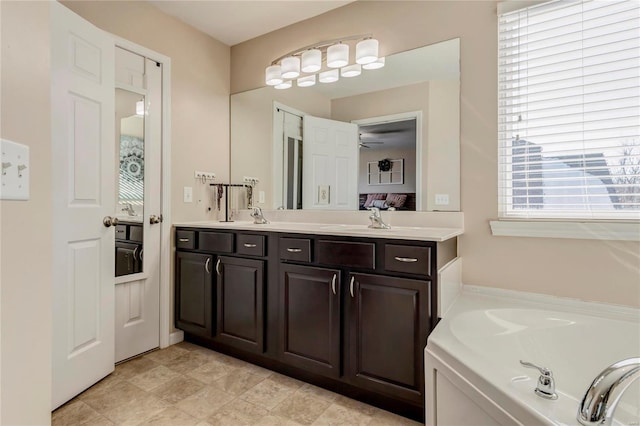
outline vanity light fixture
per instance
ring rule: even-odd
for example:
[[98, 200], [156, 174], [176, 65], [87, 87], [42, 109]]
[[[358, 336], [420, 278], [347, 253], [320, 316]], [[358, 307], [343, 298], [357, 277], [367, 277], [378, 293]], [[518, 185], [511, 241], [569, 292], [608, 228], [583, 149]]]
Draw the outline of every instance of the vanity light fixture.
[[[363, 69], [376, 69], [384, 66], [384, 58], [378, 58], [378, 52], [379, 42], [369, 34], [363, 34], [324, 41], [292, 51], [274, 60], [265, 70], [265, 81], [267, 85], [273, 86], [278, 89], [292, 88], [291, 79], [297, 79], [297, 86], [304, 87], [312, 86], [318, 81], [322, 83], [336, 82], [341, 77], [354, 77], [360, 75]], [[354, 60], [350, 60], [350, 47], [355, 47]]]

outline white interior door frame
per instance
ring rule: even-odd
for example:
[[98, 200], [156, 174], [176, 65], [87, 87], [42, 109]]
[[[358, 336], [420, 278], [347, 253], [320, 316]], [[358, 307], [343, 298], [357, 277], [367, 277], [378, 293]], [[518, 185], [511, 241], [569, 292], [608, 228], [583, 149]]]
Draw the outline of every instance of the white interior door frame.
[[162, 64], [162, 142], [161, 213], [163, 220], [161, 226], [160, 275], [160, 347], [164, 348], [174, 343], [181, 341], [183, 336], [181, 332], [171, 333], [171, 293], [171, 209], [171, 90], [171, 59], [164, 55], [120, 37], [114, 36], [116, 46], [140, 55]]
[[423, 127], [423, 111], [410, 111], [412, 112], [407, 112], [390, 115], [366, 118], [367, 119], [353, 120], [351, 122], [360, 126], [366, 125], [381, 124], [414, 119], [416, 120], [416, 202], [416, 211], [423, 211], [422, 182], [423, 173], [421, 161], [422, 161]]
[[272, 185], [272, 190], [273, 196], [272, 203], [273, 209], [278, 209], [286, 206], [286, 202], [283, 197], [284, 178], [283, 171], [285, 166], [283, 153], [284, 147], [285, 130], [284, 121], [280, 112], [286, 112], [304, 118], [306, 113], [278, 102], [274, 100], [272, 114], [272, 169], [274, 173]]

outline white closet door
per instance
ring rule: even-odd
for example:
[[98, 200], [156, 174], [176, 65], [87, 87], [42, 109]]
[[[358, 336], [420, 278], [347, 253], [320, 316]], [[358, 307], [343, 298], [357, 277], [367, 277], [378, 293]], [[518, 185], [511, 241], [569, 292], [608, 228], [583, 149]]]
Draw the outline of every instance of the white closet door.
[[[162, 92], [161, 88], [162, 68], [157, 66], [156, 62], [117, 47], [116, 52], [116, 74], [126, 74], [125, 83], [132, 83], [131, 86], [143, 89], [146, 94], [145, 100], [144, 165], [143, 246], [141, 257], [143, 261], [142, 273], [119, 277], [115, 289], [116, 302], [115, 307], [115, 361], [119, 362], [158, 347], [160, 330], [159, 308], [161, 224], [149, 221], [152, 215], [159, 216], [161, 211], [161, 202], [162, 108]], [[142, 65], [142, 73], [138, 75], [125, 65], [135, 61], [120, 60], [127, 57], [138, 56]], [[131, 75], [136, 77], [128, 81]], [[123, 79], [117, 78], [119, 83]]]
[[114, 210], [114, 42], [108, 34], [90, 24], [57, 2], [51, 2], [52, 141], [53, 171], [53, 281], [52, 408], [56, 408], [110, 373], [114, 368], [114, 227], [104, 227], [103, 218], [112, 215]]
[[306, 115], [303, 120], [303, 209], [350, 210], [357, 210], [358, 204], [357, 178], [358, 174], [358, 126], [354, 124], [320, 118]]

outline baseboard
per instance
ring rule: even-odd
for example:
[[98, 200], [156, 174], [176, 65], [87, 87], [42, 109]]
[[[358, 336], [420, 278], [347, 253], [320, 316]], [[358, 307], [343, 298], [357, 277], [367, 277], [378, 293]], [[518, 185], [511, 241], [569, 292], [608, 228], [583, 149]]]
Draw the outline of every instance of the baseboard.
[[184, 339], [184, 333], [182, 330], [178, 330], [169, 334], [169, 346], [182, 342]]

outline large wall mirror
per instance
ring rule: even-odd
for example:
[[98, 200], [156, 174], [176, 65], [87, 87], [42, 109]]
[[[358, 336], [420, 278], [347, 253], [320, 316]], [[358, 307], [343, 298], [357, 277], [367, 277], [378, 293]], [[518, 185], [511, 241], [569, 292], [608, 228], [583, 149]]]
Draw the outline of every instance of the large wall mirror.
[[282, 90], [266, 87], [231, 95], [231, 182], [241, 182], [246, 178], [257, 179], [255, 205], [268, 209], [299, 209], [354, 210], [372, 206], [399, 210], [460, 211], [460, 40], [455, 39], [387, 56], [385, 66], [379, 69], [363, 71], [359, 77], [341, 78], [338, 82]]

